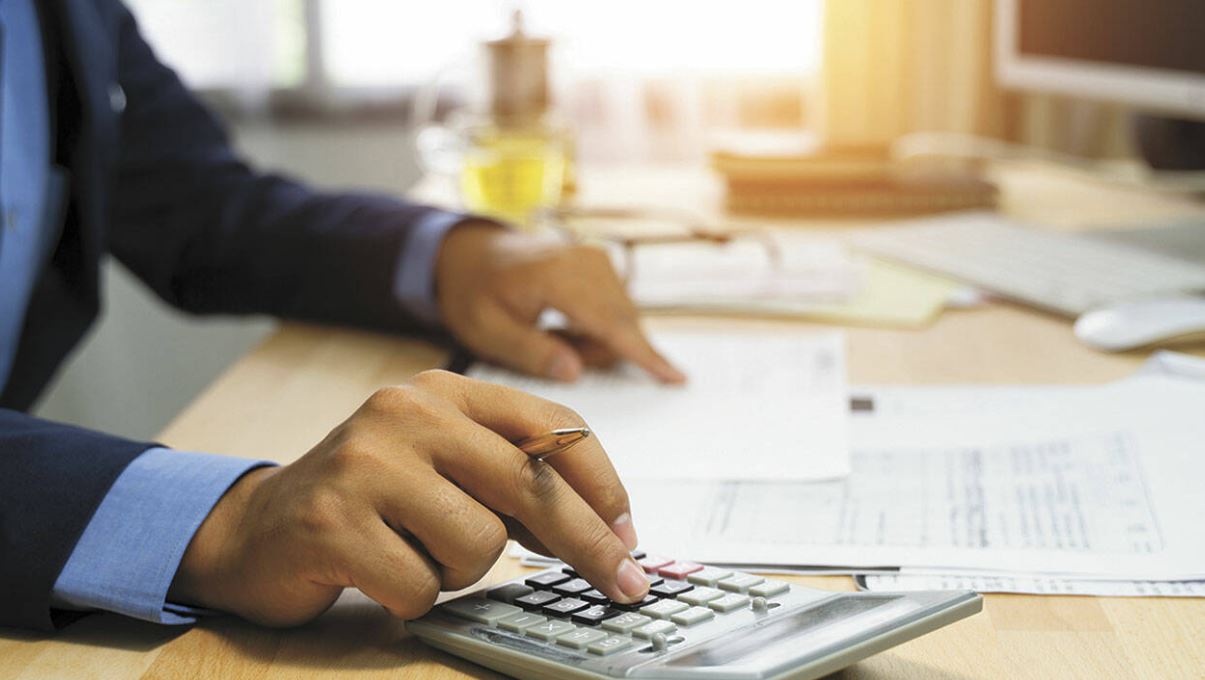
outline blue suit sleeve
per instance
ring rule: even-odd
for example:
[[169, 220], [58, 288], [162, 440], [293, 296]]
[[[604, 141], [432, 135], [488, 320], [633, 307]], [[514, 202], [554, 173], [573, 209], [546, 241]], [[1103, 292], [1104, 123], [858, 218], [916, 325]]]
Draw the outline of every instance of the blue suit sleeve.
[[246, 472], [272, 463], [207, 454], [180, 452], [154, 447], [141, 454], [122, 471], [94, 513], [53, 586], [52, 604], [61, 609], [109, 611], [161, 624], [188, 624], [204, 611], [166, 602], [167, 594], [184, 552], [199, 526], [225, 492]]
[[404, 255], [413, 245], [431, 240], [413, 233], [419, 226], [459, 219], [444, 211], [381, 194], [318, 191], [288, 177], [253, 170], [235, 153], [221, 124], [156, 56], [142, 37], [133, 16], [121, 8], [117, 55], [119, 84], [126, 97], [120, 123], [121, 147], [114, 164], [113, 219], [108, 244], [113, 254], [170, 304], [193, 313], [271, 314], [278, 317], [395, 331], [416, 330], [426, 325], [410, 314], [411, 305], [399, 304], [396, 288], [400, 264], [432, 259]]
[[417, 221], [410, 234], [406, 247], [402, 250], [394, 286], [394, 293], [399, 303], [420, 323], [435, 328], [440, 322], [440, 315], [435, 294], [434, 281], [436, 262], [441, 244], [451, 229], [469, 219], [467, 215], [456, 213], [435, 213]]

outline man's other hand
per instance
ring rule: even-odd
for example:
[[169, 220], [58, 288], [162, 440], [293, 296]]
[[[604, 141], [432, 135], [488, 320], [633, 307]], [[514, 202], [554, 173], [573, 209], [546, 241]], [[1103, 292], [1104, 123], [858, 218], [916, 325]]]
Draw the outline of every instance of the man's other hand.
[[[436, 295], [445, 326], [469, 349], [480, 356], [527, 373], [563, 381], [575, 381], [585, 364], [605, 365], [621, 358], [635, 363], [663, 382], [680, 383], [685, 377], [652, 347], [639, 325], [638, 314], [604, 252], [594, 247], [551, 244], [486, 223], [470, 223], [453, 228], [443, 243], [436, 264]], [[540, 314], [548, 307], [562, 312], [570, 322], [569, 335], [549, 333], [535, 327]]]
[[439, 371], [428, 371], [403, 386], [382, 389], [308, 453], [289, 466], [256, 470], [244, 476], [217, 504], [189, 544], [169, 593], [170, 601], [227, 611], [267, 625], [297, 625], [327, 610], [345, 587], [355, 586], [398, 617], [415, 618], [429, 610], [440, 591], [462, 589], [478, 581], [498, 559], [509, 535], [535, 550], [560, 557], [607, 596], [621, 602], [639, 601], [647, 593], [648, 581], [628, 553], [637, 545], [626, 493], [596, 436], [582, 441], [571, 451], [544, 462], [534, 461], [510, 443], [557, 428], [583, 426], [582, 418], [565, 407], [514, 390]]

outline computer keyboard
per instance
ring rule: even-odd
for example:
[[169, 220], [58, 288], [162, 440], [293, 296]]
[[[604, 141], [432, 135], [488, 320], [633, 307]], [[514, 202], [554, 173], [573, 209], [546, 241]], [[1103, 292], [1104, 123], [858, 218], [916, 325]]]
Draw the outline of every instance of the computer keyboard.
[[1076, 235], [1023, 227], [991, 213], [963, 213], [916, 221], [900, 226], [869, 230], [854, 237], [854, 246], [871, 254], [900, 261], [954, 277], [1009, 298], [1070, 316], [1077, 316], [1096, 307], [1138, 299], [1205, 291], [1205, 266], [1120, 244]]
[[817, 590], [732, 569], [635, 553], [650, 582], [650, 593], [641, 603], [614, 603], [568, 566], [559, 566], [445, 602], [420, 619], [407, 623], [409, 631], [433, 646], [518, 678], [735, 678], [764, 679], [820, 677], [897, 644], [980, 611], [982, 599], [971, 591], [934, 591], [919, 593], [854, 593]]

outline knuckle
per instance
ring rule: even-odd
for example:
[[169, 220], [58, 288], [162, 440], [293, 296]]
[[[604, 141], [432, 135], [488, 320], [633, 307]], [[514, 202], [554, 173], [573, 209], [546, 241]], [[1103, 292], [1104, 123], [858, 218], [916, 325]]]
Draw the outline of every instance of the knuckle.
[[547, 411], [544, 415], [549, 426], [553, 428], [568, 427], [581, 427], [586, 421], [574, 409], [556, 402], [547, 402]]
[[[371, 412], [390, 419], [404, 418], [410, 421], [429, 421], [438, 420], [443, 417], [443, 403], [439, 396], [435, 393], [443, 389], [434, 387], [435, 383], [446, 384], [446, 377], [433, 375], [424, 377], [420, 374], [411, 380], [409, 384], [393, 387], [383, 388], [374, 393], [367, 403], [366, 408]], [[429, 373], [448, 373], [443, 371], [429, 371]]]
[[562, 488], [560, 477], [551, 466], [541, 461], [530, 459], [524, 462], [516, 468], [514, 485], [519, 499], [533, 499], [542, 504], [554, 503], [560, 495]]
[[318, 489], [312, 491], [305, 496], [297, 506], [297, 514], [294, 523], [306, 535], [312, 536], [319, 535], [335, 535], [343, 530], [345, 526], [343, 501], [338, 495], [325, 489]]
[[416, 573], [410, 574], [407, 579], [407, 592], [402, 602], [392, 608], [394, 614], [404, 619], [412, 619], [420, 617], [430, 611], [439, 595], [441, 586], [440, 579], [428, 570], [424, 569]]
[[454, 373], [446, 370], [438, 369], [432, 369], [420, 372], [411, 379], [411, 383], [415, 386], [436, 391], [446, 391], [456, 386], [464, 378]]
[[618, 539], [606, 528], [599, 525], [594, 528], [583, 528], [579, 533], [582, 537], [581, 541], [582, 555], [587, 555], [598, 563], [604, 563], [613, 555], [618, 559], [617, 553], [627, 554], [625, 550], [616, 550], [617, 543], [622, 549], [622, 544], [618, 544]]
[[366, 401], [363, 407], [369, 412], [386, 414], [395, 412], [406, 405], [411, 397], [408, 390], [403, 386], [388, 386], [377, 389]]
[[495, 516], [491, 515], [479, 524], [472, 544], [482, 557], [481, 562], [486, 563], [485, 568], [489, 568], [505, 548], [508, 538], [508, 533], [504, 524]]
[[343, 442], [331, 453], [330, 462], [336, 475], [359, 472], [369, 469], [375, 469], [383, 462], [376, 448], [362, 438], [352, 435]]

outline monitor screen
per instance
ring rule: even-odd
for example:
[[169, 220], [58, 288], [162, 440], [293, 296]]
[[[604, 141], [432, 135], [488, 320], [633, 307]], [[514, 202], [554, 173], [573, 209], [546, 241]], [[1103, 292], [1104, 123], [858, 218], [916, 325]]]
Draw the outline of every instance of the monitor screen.
[[1022, 55], [1050, 57], [1127, 66], [1205, 73], [1205, 3], [1201, 0], [1019, 0], [1019, 50]]
[[996, 70], [1004, 86], [1128, 103], [1138, 109], [1180, 114], [1205, 120], [1205, 0], [998, 0], [996, 20]]

